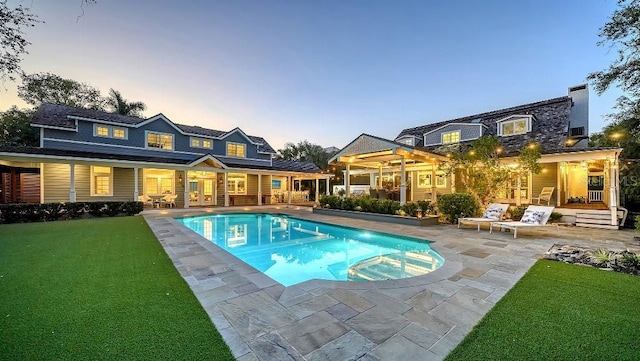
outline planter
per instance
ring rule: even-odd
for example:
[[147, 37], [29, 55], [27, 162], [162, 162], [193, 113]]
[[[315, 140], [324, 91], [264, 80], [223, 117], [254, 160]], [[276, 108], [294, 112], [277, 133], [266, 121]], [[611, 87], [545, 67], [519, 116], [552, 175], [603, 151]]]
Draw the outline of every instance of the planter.
[[421, 219], [416, 218], [396, 215], [372, 213], [368, 212], [351, 211], [323, 208], [314, 208], [313, 213], [357, 219], [378, 222], [383, 222], [406, 225], [417, 226], [423, 226], [438, 225], [438, 216], [426, 216]]

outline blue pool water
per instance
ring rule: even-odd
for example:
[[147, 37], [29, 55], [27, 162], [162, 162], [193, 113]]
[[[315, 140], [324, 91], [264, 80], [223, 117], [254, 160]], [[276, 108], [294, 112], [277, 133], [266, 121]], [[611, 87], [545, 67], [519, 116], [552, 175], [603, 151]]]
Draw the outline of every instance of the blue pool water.
[[176, 219], [189, 228], [287, 287], [311, 279], [365, 281], [407, 278], [427, 273], [437, 269], [444, 263], [444, 259], [436, 252], [430, 248], [427, 241], [303, 220], [280, 215], [242, 213], [244, 214], [222, 214], [180, 218]]

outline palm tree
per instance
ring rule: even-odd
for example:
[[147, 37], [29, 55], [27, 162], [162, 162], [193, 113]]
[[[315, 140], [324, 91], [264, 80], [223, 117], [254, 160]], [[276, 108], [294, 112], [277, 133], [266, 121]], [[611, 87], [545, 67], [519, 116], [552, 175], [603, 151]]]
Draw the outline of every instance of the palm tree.
[[120, 92], [113, 89], [110, 89], [109, 95], [106, 99], [106, 104], [109, 109], [114, 113], [124, 115], [141, 117], [144, 110], [146, 110], [146, 106], [145, 103], [139, 101], [137, 102], [129, 102], [125, 99], [123, 97]]

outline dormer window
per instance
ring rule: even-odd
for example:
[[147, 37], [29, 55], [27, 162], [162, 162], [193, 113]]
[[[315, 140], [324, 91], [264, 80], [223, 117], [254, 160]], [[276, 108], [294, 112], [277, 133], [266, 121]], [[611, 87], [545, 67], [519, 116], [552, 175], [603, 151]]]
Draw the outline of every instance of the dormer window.
[[201, 138], [191, 137], [190, 143], [192, 148], [198, 148], [211, 149], [212, 147], [212, 140], [208, 139]]
[[227, 142], [227, 151], [226, 155], [228, 156], [235, 157], [242, 157], [242, 158], [246, 157], [246, 145], [244, 144], [239, 143]]
[[94, 136], [99, 137], [111, 138], [122, 139], [127, 139], [127, 129], [125, 128], [99, 124], [94, 124]]
[[147, 148], [166, 150], [170, 151], [174, 149], [174, 145], [173, 140], [174, 139], [173, 134], [153, 132], [148, 131], [146, 134], [147, 142]]
[[445, 132], [442, 133], [442, 144], [460, 143], [460, 132], [458, 129], [457, 131]]
[[509, 136], [527, 133], [531, 131], [532, 123], [532, 115], [527, 115], [525, 116], [512, 116], [499, 121], [498, 122], [498, 136]]
[[410, 146], [414, 146], [415, 145], [414, 142], [415, 139], [412, 137], [408, 137], [410, 138], [406, 138], [398, 139], [397, 142], [400, 143], [405, 144]]

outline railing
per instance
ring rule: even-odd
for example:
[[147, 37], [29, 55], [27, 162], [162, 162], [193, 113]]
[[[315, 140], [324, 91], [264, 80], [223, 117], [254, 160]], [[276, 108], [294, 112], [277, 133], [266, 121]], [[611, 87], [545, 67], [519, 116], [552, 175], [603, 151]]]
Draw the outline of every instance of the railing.
[[588, 198], [589, 202], [602, 202], [603, 200], [603, 191], [601, 190], [589, 190], [588, 193]]

